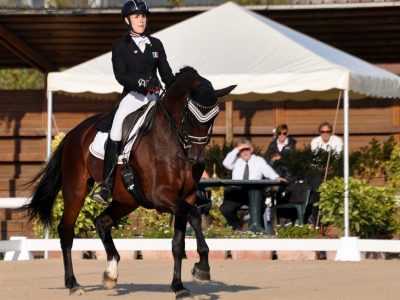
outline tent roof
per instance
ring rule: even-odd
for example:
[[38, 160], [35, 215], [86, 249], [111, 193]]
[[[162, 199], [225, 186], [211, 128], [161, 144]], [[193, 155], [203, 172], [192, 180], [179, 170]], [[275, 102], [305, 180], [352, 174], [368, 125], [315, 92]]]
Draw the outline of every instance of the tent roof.
[[[201, 75], [209, 79], [217, 89], [232, 84], [239, 84], [233, 92], [235, 99], [251, 100], [258, 99], [280, 100], [289, 99], [297, 100], [320, 99], [337, 99], [337, 90], [349, 89], [352, 93], [352, 99], [364, 96], [387, 97], [400, 97], [400, 77], [316, 40], [232, 3], [227, 3], [158, 32], [155, 36], [163, 41], [171, 66], [176, 73], [184, 65], [189, 65], [197, 69]], [[48, 79], [48, 90], [55, 91], [60, 90], [75, 93], [88, 91], [98, 93], [120, 92], [122, 88], [114, 78], [111, 61], [111, 53], [107, 53], [62, 72], [50, 73]]]

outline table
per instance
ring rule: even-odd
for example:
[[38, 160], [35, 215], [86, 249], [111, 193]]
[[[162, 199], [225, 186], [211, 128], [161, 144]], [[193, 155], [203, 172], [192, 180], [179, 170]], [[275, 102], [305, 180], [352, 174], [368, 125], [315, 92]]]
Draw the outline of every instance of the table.
[[[263, 229], [261, 221], [263, 202], [263, 188], [270, 186], [281, 186], [286, 185], [286, 183], [278, 180], [263, 179], [259, 180], [243, 180], [225, 179], [213, 178], [211, 179], [201, 179], [199, 182], [199, 186], [204, 188], [206, 187], [229, 186], [239, 186], [247, 188], [249, 193], [249, 200], [250, 214], [251, 218], [249, 226], [249, 230], [255, 232], [264, 232], [264, 227]], [[268, 233], [273, 233], [273, 228], [269, 228], [265, 230]]]

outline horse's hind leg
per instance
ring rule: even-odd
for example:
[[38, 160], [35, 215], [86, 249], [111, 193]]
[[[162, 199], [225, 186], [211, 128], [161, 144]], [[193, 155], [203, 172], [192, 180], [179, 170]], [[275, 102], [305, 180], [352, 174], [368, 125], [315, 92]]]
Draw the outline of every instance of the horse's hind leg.
[[111, 289], [115, 287], [117, 283], [118, 273], [118, 264], [120, 257], [118, 252], [115, 246], [112, 238], [111, 231], [113, 226], [118, 220], [127, 215], [139, 206], [137, 205], [128, 205], [119, 203], [114, 201], [104, 212], [97, 217], [95, 221], [96, 229], [101, 239], [106, 251], [107, 255], [108, 266], [106, 270], [103, 275], [103, 286], [107, 289]]
[[195, 264], [192, 270], [193, 279], [201, 283], [208, 283], [210, 280], [210, 270], [209, 263], [208, 259], [209, 249], [206, 243], [204, 235], [202, 231], [201, 224], [201, 216], [197, 208], [198, 207], [193, 206], [189, 211], [189, 219], [188, 217], [189, 222], [193, 228], [196, 236], [197, 247], [197, 251], [200, 258], [199, 262]]
[[82, 187], [81, 189], [77, 188], [73, 191], [63, 188], [64, 208], [63, 214], [58, 229], [63, 256], [65, 276], [65, 285], [69, 290], [71, 295], [80, 295], [85, 294], [84, 289], [78, 284], [74, 275], [71, 253], [74, 235], [74, 229], [77, 218], [83, 206], [88, 187]]

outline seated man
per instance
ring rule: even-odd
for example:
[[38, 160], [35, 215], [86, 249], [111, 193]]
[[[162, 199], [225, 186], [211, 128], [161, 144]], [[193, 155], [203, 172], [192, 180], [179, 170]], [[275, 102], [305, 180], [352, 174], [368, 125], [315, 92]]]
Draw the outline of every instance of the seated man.
[[[276, 180], [283, 180], [266, 162], [262, 157], [252, 154], [253, 148], [251, 142], [246, 139], [242, 139], [238, 144], [238, 146], [228, 153], [223, 162], [224, 167], [232, 171], [232, 179], [257, 180], [264, 178]], [[230, 187], [225, 190], [224, 200], [220, 208], [222, 215], [226, 218], [228, 225], [232, 227], [236, 230], [242, 230], [242, 221], [238, 218], [237, 213], [241, 206], [245, 204], [249, 205], [251, 217], [261, 221], [261, 211], [255, 208], [262, 206], [262, 203], [249, 203], [248, 189], [239, 187]]]

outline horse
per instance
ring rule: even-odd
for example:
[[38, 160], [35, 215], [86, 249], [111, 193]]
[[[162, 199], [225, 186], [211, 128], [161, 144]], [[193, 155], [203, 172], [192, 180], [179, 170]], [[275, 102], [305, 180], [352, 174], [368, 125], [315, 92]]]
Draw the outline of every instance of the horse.
[[[111, 235], [111, 229], [118, 221], [141, 206], [172, 214], [174, 218], [174, 234], [172, 242], [172, 251], [174, 262], [173, 277], [171, 287], [177, 299], [191, 297], [190, 291], [184, 287], [181, 278], [181, 266], [185, 251], [185, 232], [188, 221], [195, 231], [199, 260], [192, 269], [192, 277], [198, 282], [210, 282], [210, 269], [208, 259], [208, 249], [201, 227], [201, 217], [195, 203], [195, 192], [204, 169], [205, 149], [209, 141], [214, 121], [219, 110], [218, 98], [229, 94], [236, 86], [230, 86], [216, 91], [208, 80], [200, 76], [196, 70], [190, 67], [185, 67], [176, 74], [175, 79], [161, 99], [157, 101], [152, 127], [131, 149], [128, 164], [134, 171], [137, 184], [140, 188], [136, 194], [128, 192], [120, 176], [116, 176], [110, 204], [95, 220], [95, 227], [107, 253], [107, 267], [103, 275], [103, 286], [109, 290], [117, 285], [119, 256]], [[96, 125], [104, 116], [97, 114], [83, 121], [68, 133], [54, 152], [43, 169], [31, 180], [34, 185], [31, 202], [25, 206], [30, 220], [37, 218], [46, 226], [52, 226], [52, 208], [60, 189], [63, 196], [64, 208], [61, 220], [57, 228], [63, 256], [65, 286], [73, 296], [85, 294], [85, 290], [77, 281], [74, 274], [71, 253], [74, 235], [74, 227], [85, 200], [95, 183], [102, 180], [102, 161], [90, 153], [89, 146], [98, 131]], [[119, 164], [116, 168], [116, 174], [120, 174], [123, 167]]]

